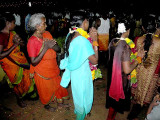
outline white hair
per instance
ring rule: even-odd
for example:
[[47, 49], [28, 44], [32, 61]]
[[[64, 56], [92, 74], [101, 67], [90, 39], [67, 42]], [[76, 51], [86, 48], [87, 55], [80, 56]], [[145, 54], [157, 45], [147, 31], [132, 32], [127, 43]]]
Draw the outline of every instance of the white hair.
[[41, 18], [45, 18], [45, 15], [41, 13], [35, 13], [37, 14], [33, 14], [30, 18], [29, 21], [28, 26], [32, 32], [33, 31], [36, 30], [36, 26], [40, 24], [41, 24], [42, 21]]

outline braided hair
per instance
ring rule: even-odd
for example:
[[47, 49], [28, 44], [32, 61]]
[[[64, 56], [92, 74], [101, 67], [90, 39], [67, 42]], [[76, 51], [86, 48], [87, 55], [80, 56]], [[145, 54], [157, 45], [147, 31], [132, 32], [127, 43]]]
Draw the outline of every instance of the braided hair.
[[[79, 12], [81, 13], [76, 12], [72, 14], [71, 13], [70, 25], [71, 29], [76, 26], [76, 27], [80, 27], [85, 19], [88, 19], [85, 13]], [[66, 57], [70, 56], [69, 55], [69, 50], [68, 52], [70, 44], [75, 34], [75, 32], [72, 33], [69, 33], [66, 39], [68, 40], [66, 40], [65, 49]]]
[[142, 19], [142, 25], [146, 31], [146, 37], [144, 41], [144, 51], [147, 51], [145, 52], [144, 61], [147, 59], [150, 46], [152, 45], [152, 34], [155, 32], [156, 28], [156, 23], [155, 18], [151, 16], [148, 16]]

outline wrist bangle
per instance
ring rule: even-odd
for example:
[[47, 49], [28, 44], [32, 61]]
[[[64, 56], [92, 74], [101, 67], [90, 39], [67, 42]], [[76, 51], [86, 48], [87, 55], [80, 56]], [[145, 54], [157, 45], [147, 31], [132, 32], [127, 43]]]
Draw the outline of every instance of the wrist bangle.
[[93, 46], [99, 46], [97, 42], [98, 41], [93, 41]]
[[138, 56], [137, 58], [138, 64], [142, 63], [142, 58]]

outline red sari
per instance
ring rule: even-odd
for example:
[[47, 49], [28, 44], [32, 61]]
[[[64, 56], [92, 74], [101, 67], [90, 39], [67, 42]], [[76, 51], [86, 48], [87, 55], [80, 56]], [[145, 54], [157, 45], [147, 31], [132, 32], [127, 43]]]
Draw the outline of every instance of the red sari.
[[[47, 51], [38, 65], [34, 66], [31, 65], [30, 70], [30, 71], [34, 76], [35, 82], [38, 92], [41, 101], [44, 105], [48, 104], [55, 99], [60, 103], [62, 103], [62, 99], [68, 98], [68, 90], [60, 86], [61, 79], [60, 74], [60, 70], [57, 64], [56, 57], [56, 52], [52, 49], [48, 49]], [[27, 46], [29, 57], [37, 57], [43, 48], [43, 40], [38, 38], [34, 36], [31, 36], [29, 40]], [[50, 33], [46, 31], [43, 35], [43, 38], [53, 39]]]

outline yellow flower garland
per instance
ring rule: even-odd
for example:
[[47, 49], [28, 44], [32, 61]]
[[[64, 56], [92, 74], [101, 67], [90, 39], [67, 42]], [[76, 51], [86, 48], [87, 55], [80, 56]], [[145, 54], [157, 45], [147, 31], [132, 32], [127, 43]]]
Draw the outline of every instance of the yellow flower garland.
[[96, 79], [95, 78], [95, 70], [92, 70], [91, 72], [92, 76], [92, 80]]
[[[100, 75], [100, 76], [98, 76], [99, 78], [102, 78], [101, 72], [100, 69], [94, 70], [91, 71], [91, 74], [92, 74], [92, 80], [97, 79], [97, 75]], [[90, 35], [88, 35], [88, 33], [81, 28], [78, 28], [75, 30], [80, 33], [79, 34], [80, 34], [87, 39], [90, 37]], [[93, 46], [98, 46], [98, 43], [93, 43]], [[98, 72], [97, 72], [98, 71]], [[99, 73], [100, 73], [100, 74]], [[100, 77], [101, 76], [101, 77]]]
[[87, 39], [89, 37], [90, 37], [86, 31], [85, 32], [82, 28], [78, 28], [75, 30], [81, 34], [81, 35]]
[[[130, 76], [131, 74], [131, 84], [135, 84], [137, 82], [136, 75], [137, 73], [135, 68], [131, 73]], [[131, 39], [127, 38], [125, 38], [126, 43], [130, 46], [131, 49], [135, 48], [135, 44], [134, 43]], [[132, 62], [136, 60], [139, 62], [140, 62], [138, 58], [137, 60], [137, 52], [131, 52], [131, 53], [130, 57], [131, 61]]]

